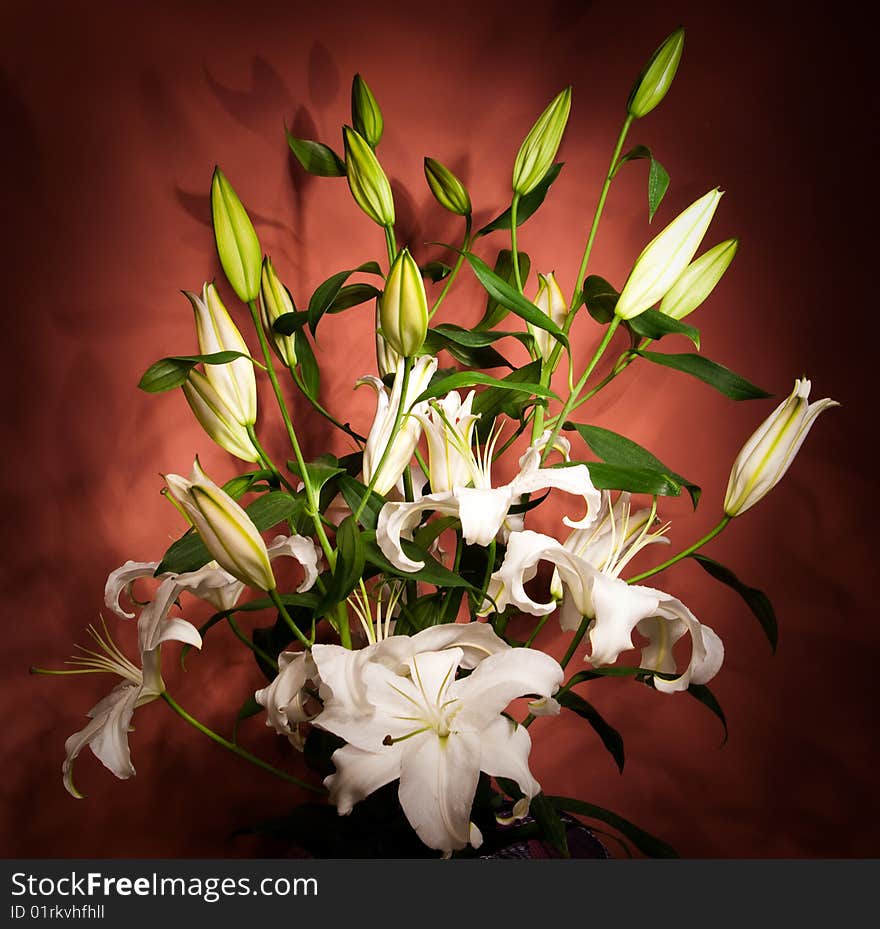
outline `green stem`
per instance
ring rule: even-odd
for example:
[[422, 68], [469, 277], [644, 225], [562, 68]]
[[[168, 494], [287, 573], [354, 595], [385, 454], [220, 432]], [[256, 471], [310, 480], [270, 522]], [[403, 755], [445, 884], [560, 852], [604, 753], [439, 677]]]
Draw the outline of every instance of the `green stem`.
[[356, 432], [348, 425], [340, 422], [315, 399], [308, 393], [298, 372], [294, 368], [290, 368], [291, 374], [300, 391], [305, 398], [320, 415], [361, 444], [365, 443], [365, 437]]
[[471, 214], [467, 214], [466, 219], [465, 233], [462, 246], [455, 264], [429, 314], [429, 320], [433, 318], [455, 279], [464, 261], [466, 252], [469, 251], [471, 243], [471, 234], [472, 218]]
[[269, 664], [269, 666], [277, 669], [277, 659], [263, 649], [254, 642], [247, 638], [231, 615], [227, 615], [226, 619], [235, 636], [255, 654], [260, 657]]
[[550, 614], [546, 614], [541, 616], [536, 624], [534, 629], [525, 642], [523, 647], [528, 648], [532, 647], [533, 644], [538, 635], [550, 617]]
[[397, 255], [397, 249], [394, 229], [394, 225], [384, 226], [387, 253], [388, 253], [389, 266], [393, 263]]
[[307, 650], [311, 648], [311, 644], [307, 638], [294, 621], [287, 610], [276, 589], [267, 592], [270, 598], [280, 614], [296, 637], [304, 647]]
[[256, 434], [254, 425], [250, 424], [245, 427], [248, 435], [251, 441], [259, 455], [262, 463], [267, 470], [271, 471], [278, 481], [286, 487], [290, 493], [295, 494], [298, 492], [281, 472], [261, 445]]
[[322, 794], [326, 792], [321, 788], [306, 782], [277, 768], [215, 732], [193, 717], [176, 702], [166, 691], [161, 694], [164, 701], [184, 720], [213, 741], [245, 760], [287, 782], [314, 793]]
[[615, 316], [609, 325], [602, 340], [574, 390], [570, 394], [550, 433], [549, 439], [542, 455], [542, 461], [546, 458], [552, 450], [555, 440], [574, 406], [590, 375], [595, 368], [611, 341], [621, 321], [619, 317]]
[[404, 362], [403, 374], [400, 397], [390, 436], [370, 479], [365, 493], [354, 515], [356, 521], [359, 518], [371, 494], [401, 426], [404, 414], [410, 377], [413, 361], [412, 357], [405, 357]]
[[520, 193], [514, 193], [511, 204], [510, 212], [511, 232], [511, 258], [516, 286], [519, 292], [523, 294], [523, 286], [520, 273], [517, 244], [517, 213], [520, 197]]
[[304, 485], [309, 506], [309, 514], [313, 521], [316, 533], [331, 570], [335, 567], [336, 558], [335, 553], [329, 542], [321, 520], [318, 500], [310, 479], [305, 463], [274, 367], [271, 353], [255, 301], [251, 300], [248, 304], [260, 343], [270, 381], [279, 407]]
[[731, 520], [726, 514], [713, 529], [695, 543], [660, 565], [643, 572], [631, 578], [627, 579], [627, 583], [637, 583], [651, 576], [660, 572], [682, 560], [713, 539], [723, 531]]

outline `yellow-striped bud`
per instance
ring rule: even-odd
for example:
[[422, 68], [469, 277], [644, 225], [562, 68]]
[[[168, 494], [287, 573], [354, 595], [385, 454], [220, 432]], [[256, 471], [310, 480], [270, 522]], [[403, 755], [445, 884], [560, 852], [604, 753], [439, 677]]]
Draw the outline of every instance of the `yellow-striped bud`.
[[390, 184], [375, 154], [365, 139], [351, 127], [346, 126], [343, 130], [347, 179], [353, 198], [366, 215], [380, 226], [387, 227], [393, 224], [395, 220], [394, 204]]

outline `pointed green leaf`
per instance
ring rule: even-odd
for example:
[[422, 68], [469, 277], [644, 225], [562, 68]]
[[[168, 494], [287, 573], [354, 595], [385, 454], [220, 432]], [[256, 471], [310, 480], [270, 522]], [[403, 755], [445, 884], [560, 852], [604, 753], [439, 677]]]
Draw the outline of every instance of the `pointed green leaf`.
[[[508, 314], [509, 310], [501, 304], [493, 296], [489, 295], [483, 317], [477, 324], [474, 330], [491, 330], [503, 320]], [[497, 257], [494, 268], [494, 273], [513, 287], [515, 283], [515, 277], [512, 260], [512, 252], [508, 249], [501, 249]], [[524, 285], [527, 281], [531, 267], [531, 262], [528, 254], [522, 251], [518, 251], [518, 259], [520, 275]]]
[[[564, 163], [555, 163], [548, 170], [544, 176], [534, 188], [520, 199], [517, 211], [517, 228], [534, 214], [542, 204], [550, 187], [559, 175]], [[510, 229], [511, 223], [511, 212], [509, 207], [496, 218], [481, 228], [476, 234], [475, 238], [486, 235], [492, 231]]]
[[582, 292], [582, 298], [592, 318], [601, 324], [606, 325], [614, 318], [614, 309], [620, 296], [617, 290], [606, 280], [596, 275], [589, 275], [584, 282]]
[[367, 562], [384, 572], [408, 580], [416, 580], [447, 588], [462, 587], [473, 589], [472, 585], [457, 574], [447, 569], [429, 553], [413, 542], [402, 540], [402, 547], [406, 555], [414, 561], [424, 561], [426, 566], [417, 572], [400, 571], [384, 555], [376, 542], [374, 532], [364, 531], [361, 536], [364, 542]]
[[428, 329], [422, 348], [423, 352], [436, 356], [441, 350], [445, 350], [458, 362], [470, 368], [483, 369], [491, 369], [501, 367], [513, 368], [513, 365], [489, 344], [479, 345], [464, 345], [460, 339], [452, 338], [436, 329]]
[[557, 696], [558, 702], [564, 707], [574, 712], [588, 722], [599, 736], [603, 744], [612, 756], [622, 774], [625, 760], [623, 739], [619, 731], [610, 725], [592, 705], [570, 689]]
[[775, 654], [778, 642], [778, 627], [775, 612], [769, 598], [760, 590], [745, 584], [727, 567], [702, 554], [695, 553], [690, 556], [699, 563], [704, 570], [717, 580], [726, 585], [738, 593], [758, 620]]
[[362, 536], [352, 515], [345, 518], [336, 529], [336, 540], [337, 558], [331, 581], [315, 611], [316, 616], [323, 615], [345, 599], [357, 585], [363, 574], [366, 554]]
[[364, 283], [356, 283], [343, 286], [340, 290], [327, 311], [332, 314], [339, 313], [347, 309], [381, 296], [381, 291], [372, 285]]
[[432, 283], [437, 283], [445, 278], [453, 271], [451, 266], [435, 259], [419, 267], [423, 277], [430, 279]]
[[294, 334], [295, 341], [294, 345], [299, 369], [304, 388], [308, 396], [317, 402], [320, 392], [320, 374], [316, 359], [307, 335], [303, 329], [297, 329]]
[[650, 149], [642, 145], [637, 145], [619, 160], [612, 174], [612, 178], [624, 163], [631, 160], [646, 159], [650, 161], [648, 180], [648, 190], [649, 222], [653, 220], [654, 215], [668, 188], [670, 180], [669, 176], [662, 164], [654, 158]]
[[173, 356], [161, 359], [150, 366], [140, 379], [138, 387], [146, 392], [153, 393], [163, 392], [180, 386], [185, 383], [193, 367], [198, 364], [207, 364], [212, 365], [227, 364], [238, 358], [249, 358], [256, 366], [265, 369], [261, 363], [242, 352], [228, 350], [219, 352], [201, 355]]
[[597, 489], [616, 490], [662, 496], [679, 496], [682, 486], [666, 473], [643, 467], [620, 466], [602, 462], [586, 462], [592, 482]]
[[688, 374], [708, 384], [720, 392], [734, 400], [762, 399], [773, 395], [756, 386], [729, 369], [703, 356], [694, 354], [668, 354], [645, 351], [634, 352], [653, 363]]
[[293, 335], [304, 327], [308, 322], [308, 311], [302, 310], [285, 313], [278, 317], [274, 322], [272, 327], [274, 331], [287, 336]]
[[[473, 414], [481, 414], [477, 426], [477, 434], [483, 442], [497, 417], [502, 412], [515, 420], [523, 416], [526, 407], [532, 403], [530, 396], [500, 387], [496, 388], [490, 387], [476, 396], [472, 405]], [[542, 362], [538, 359], [513, 372], [502, 379], [505, 385], [540, 382]]]
[[328, 177], [341, 177], [346, 175], [346, 170], [344, 162], [333, 150], [323, 143], [294, 137], [289, 130], [285, 129], [288, 143], [291, 150], [303, 168], [308, 172], [314, 175]]
[[596, 805], [576, 799], [558, 796], [552, 796], [547, 798], [555, 808], [602, 821], [616, 829], [634, 844], [643, 853], [654, 858], [678, 858], [677, 854], [672, 847], [615, 813]]
[[543, 397], [559, 399], [553, 391], [539, 383], [531, 382], [510, 382], [505, 379], [500, 379], [475, 371], [464, 371], [447, 376], [432, 384], [414, 401], [414, 405], [428, 399], [445, 395], [450, 391], [465, 387], [480, 385], [490, 386], [497, 389], [513, 391]]
[[722, 724], [724, 732], [724, 738], [722, 744], [727, 742], [728, 738], [728, 728], [726, 718], [719, 702], [707, 685], [690, 684], [686, 692], [707, 708], [719, 719]]
[[700, 333], [697, 328], [682, 322], [656, 310], [650, 309], [626, 321], [626, 325], [637, 335], [654, 340], [662, 339], [665, 335], [676, 334], [683, 335], [689, 339], [699, 351], [700, 345]]
[[318, 286], [314, 292], [309, 302], [308, 310], [309, 328], [314, 335], [318, 324], [323, 315], [330, 310], [348, 278], [352, 275], [359, 272], [374, 274], [381, 276], [380, 266], [374, 261], [368, 261], [355, 268], [338, 272], [332, 275]]
[[576, 430], [592, 451], [606, 462], [613, 465], [634, 468], [640, 468], [668, 475], [676, 483], [685, 487], [690, 495], [695, 509], [701, 494], [701, 488], [669, 468], [647, 450], [635, 442], [610, 430], [596, 426], [569, 422], [564, 425], [565, 431]]
[[[367, 491], [366, 485], [347, 474], [339, 477], [339, 487], [344, 499], [353, 513], [358, 511], [362, 500]], [[360, 514], [359, 521], [365, 529], [375, 530], [380, 510], [385, 503], [385, 498], [376, 492], [371, 492], [369, 500]]]

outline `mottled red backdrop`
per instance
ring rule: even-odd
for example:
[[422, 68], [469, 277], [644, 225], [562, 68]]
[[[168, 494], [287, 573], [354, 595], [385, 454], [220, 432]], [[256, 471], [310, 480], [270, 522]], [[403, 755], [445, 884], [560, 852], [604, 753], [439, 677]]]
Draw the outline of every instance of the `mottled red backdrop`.
[[[550, 792], [578, 795], [616, 810], [693, 856], [862, 856], [878, 854], [873, 815], [878, 755], [874, 723], [878, 630], [872, 598], [875, 460], [867, 447], [869, 344], [873, 346], [876, 182], [870, 163], [873, 90], [869, 81], [866, 33], [841, 3], [822, 14], [800, 6], [695, 3], [221, 3], [5, 4], [2, 33], [4, 238], [3, 391], [5, 526], [2, 567], [3, 854], [17, 856], [204, 856], [275, 854], [279, 849], [251, 838], [229, 838], [235, 827], [284, 811], [295, 797], [287, 788], [189, 731], [160, 701], [138, 712], [132, 741], [137, 778], [118, 782], [86, 752], [77, 779], [89, 798], [76, 802], [61, 789], [63, 742], [106, 688], [107, 679], [28, 677], [29, 664], [59, 665], [99, 613], [106, 574], [127, 558], [154, 559], [180, 530], [180, 519], [158, 494], [161, 471], [186, 472], [196, 450], [210, 471], [225, 480], [237, 466], [202, 435], [179, 393], [150, 397], [136, 390], [138, 376], [156, 357], [195, 349], [191, 312], [179, 291], [217, 275], [206, 192], [218, 161], [247, 204], [265, 248], [301, 303], [328, 274], [381, 254], [382, 238], [351, 202], [344, 180], [307, 178], [287, 153], [283, 126], [339, 147], [352, 74], [361, 71], [382, 103], [387, 129], [379, 152], [396, 189], [400, 235], [422, 258], [443, 253], [423, 243], [459, 236], [457, 222], [434, 204], [421, 175], [423, 154], [450, 164], [470, 186], [479, 222], [505, 206], [512, 158], [525, 131], [552, 94], [573, 83], [573, 114], [561, 153], [566, 168], [541, 213], [522, 230], [521, 243], [539, 270], [554, 269], [568, 290], [632, 78], [657, 43], [679, 23], [688, 31], [683, 63], [667, 101], [635, 127], [630, 140], [650, 145], [673, 177], [659, 223], [717, 184], [726, 191], [709, 239], [738, 235], [743, 243], [733, 269], [698, 317], [705, 352], [782, 396], [803, 372], [813, 378], [814, 397], [832, 395], [844, 405], [821, 419], [782, 486], [711, 546], [710, 552], [774, 598], [782, 631], [776, 657], [737, 598], [689, 562], [658, 580], [724, 636], [728, 659], [713, 688], [726, 709], [731, 735], [723, 747], [718, 723], [694, 701], [615, 680], [594, 684], [589, 697], [626, 738], [628, 763], [621, 777], [592, 733], [571, 717], [534, 726], [536, 774]], [[636, 365], [597, 401], [591, 420], [626, 432], [705, 487], [704, 502], [695, 516], [683, 499], [663, 503], [676, 540], [687, 544], [715, 523], [734, 454], [774, 401], [737, 404], [682, 376]], [[253, 662], [225, 630], [181, 673], [169, 648], [166, 681], [182, 703], [223, 732], [244, 696], [261, 683]], [[322, 322], [325, 403], [365, 429], [372, 398], [350, 391], [355, 377], [373, 370], [370, 310], [363, 308]], [[591, 269], [619, 283], [647, 237], [644, 162], [625, 167], [612, 191]], [[297, 400], [293, 403], [307, 455], [348, 448]], [[296, 760], [258, 718], [242, 728], [244, 743], [281, 765]], [[449, 319], [473, 323], [482, 312], [480, 290], [469, 280], [447, 304]], [[579, 358], [593, 351], [595, 326], [577, 329]], [[270, 418], [268, 444], [283, 455], [283, 444]], [[558, 652], [560, 641], [548, 625], [546, 642]]]

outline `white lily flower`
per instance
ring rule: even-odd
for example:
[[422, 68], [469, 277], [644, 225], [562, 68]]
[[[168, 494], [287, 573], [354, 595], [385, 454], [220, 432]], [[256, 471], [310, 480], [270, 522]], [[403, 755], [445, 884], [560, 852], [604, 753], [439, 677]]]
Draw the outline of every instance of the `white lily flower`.
[[191, 477], [187, 479], [175, 474], [165, 475], [168, 491], [183, 509], [211, 554], [221, 567], [250, 586], [266, 591], [274, 590], [276, 585], [265, 544], [256, 527], [242, 507], [205, 474], [196, 457]]
[[128, 659], [113, 641], [104, 624], [102, 633], [90, 625], [89, 632], [99, 650], [82, 649], [82, 655], [69, 660], [75, 669], [51, 673], [110, 673], [118, 675], [122, 680], [112, 691], [89, 711], [90, 722], [81, 730], [70, 736], [65, 743], [66, 756], [62, 768], [64, 786], [75, 798], [83, 798], [73, 783], [73, 764], [84, 747], [88, 746], [99, 760], [120, 779], [127, 779], [136, 773], [131, 761], [128, 735], [134, 710], [160, 697], [165, 689], [160, 666], [160, 647], [163, 642], [176, 641], [200, 648], [202, 640], [194, 626], [179, 617], [163, 619], [145, 609], [138, 620], [141, 667]]
[[426, 436], [428, 449], [430, 480], [432, 492], [450, 491], [455, 487], [474, 483], [477, 478], [478, 468], [472, 449], [474, 427], [480, 415], [471, 413], [475, 391], [470, 391], [463, 402], [458, 391], [450, 391], [441, 401], [429, 401], [429, 409], [416, 414]]
[[[549, 317], [551, 321], [561, 328], [565, 321], [568, 310], [567, 302], [555, 278], [554, 273], [546, 275], [538, 274], [539, 288], [533, 303]], [[538, 356], [546, 361], [557, 343], [554, 337], [547, 331], [528, 323], [527, 328], [535, 340]]]
[[244, 426], [254, 424], [256, 420], [257, 402], [256, 383], [253, 365], [247, 345], [222, 302], [213, 283], [205, 283], [201, 296], [188, 291], [183, 291], [191, 302], [195, 315], [198, 342], [201, 354], [212, 354], [224, 351], [237, 351], [249, 357], [238, 358], [227, 364], [205, 365], [205, 376], [238, 423]]
[[[585, 560], [599, 571], [616, 578], [637, 553], [648, 545], [656, 543], [668, 544], [669, 540], [663, 534], [667, 526], [651, 531], [655, 517], [656, 507], [644, 508], [631, 512], [631, 494], [622, 491], [613, 505], [611, 492], [603, 489], [601, 506], [596, 520], [590, 528], [574, 530], [562, 545], [566, 550]], [[550, 589], [556, 599], [562, 599], [564, 593], [558, 571], [554, 571]]]
[[669, 692], [686, 689], [690, 683], [707, 683], [720, 669], [724, 652], [721, 640], [711, 628], [699, 622], [680, 601], [659, 590], [629, 584], [596, 568], [586, 560], [572, 553], [551, 537], [530, 531], [510, 535], [503, 565], [492, 575], [481, 614], [502, 610], [509, 604], [530, 615], [548, 615], [556, 610], [558, 605], [555, 599], [544, 603], [534, 601], [525, 591], [524, 584], [535, 576], [538, 563], [545, 560], [554, 565], [566, 592], [559, 618], [565, 631], [576, 631], [584, 616], [592, 621], [588, 632], [590, 647], [586, 660], [596, 667], [613, 664], [622, 652], [633, 648], [632, 633], [636, 628], [652, 642], [642, 653], [643, 667], [666, 675], [677, 672], [670, 646], [686, 632], [690, 632], [692, 649], [688, 667], [675, 679], [655, 677], [654, 682], [658, 690]]
[[480, 838], [471, 830], [470, 813], [480, 772], [515, 780], [529, 800], [541, 790], [527, 766], [531, 743], [527, 730], [500, 714], [513, 699], [527, 694], [548, 697], [559, 687], [564, 674], [556, 661], [542, 652], [505, 647], [480, 661], [469, 676], [456, 680], [456, 671], [468, 663], [463, 648], [412, 652], [396, 670], [379, 660], [384, 642], [359, 662], [352, 661], [351, 652], [339, 646], [316, 645], [313, 652], [325, 693], [325, 709], [312, 723], [342, 737], [349, 743], [332, 755], [336, 772], [324, 781], [340, 814], [348, 814], [356, 803], [385, 784], [400, 779], [399, 800], [407, 818], [425, 845], [448, 853]]
[[404, 401], [404, 417], [399, 431], [386, 455], [400, 401], [403, 384], [404, 360], [399, 359], [390, 396], [382, 380], [370, 375], [360, 378], [356, 385], [367, 384], [375, 389], [377, 396], [377, 409], [363, 453], [363, 479], [366, 484], [370, 483], [381, 463], [381, 469], [374, 485], [374, 491], [384, 496], [391, 490], [409, 465], [421, 434], [419, 415], [427, 411], [427, 401], [414, 405], [413, 401], [426, 389], [437, 367], [437, 359], [432, 356], [420, 356], [413, 364]]
[[316, 714], [305, 707], [308, 696], [306, 689], [310, 682], [315, 686], [319, 674], [309, 651], [289, 652], [285, 651], [278, 656], [278, 675], [269, 685], [255, 693], [255, 700], [267, 710], [266, 725], [282, 735], [286, 735], [291, 744], [301, 752], [304, 747], [304, 739], [300, 731], [301, 724], [310, 722]]
[[762, 499], [782, 478], [790, 466], [816, 419], [825, 409], [840, 405], [829, 397], [809, 404], [810, 381], [805, 378], [796, 380], [792, 394], [774, 410], [742, 448], [735, 461], [730, 476], [724, 506], [725, 513], [730, 517], [738, 516]]
[[425, 563], [412, 561], [403, 551], [401, 539], [410, 539], [426, 510], [457, 517], [461, 523], [463, 538], [469, 544], [487, 546], [504, 528], [510, 507], [517, 503], [522, 495], [545, 489], [559, 489], [585, 500], [586, 513], [579, 521], [564, 517], [563, 522], [571, 528], [587, 528], [594, 521], [600, 502], [600, 495], [593, 485], [586, 465], [557, 468], [541, 468], [542, 442], [529, 448], [519, 460], [520, 470], [511, 482], [495, 488], [491, 487], [491, 463], [497, 434], [487, 442], [475, 476], [474, 487], [455, 487], [451, 490], [425, 495], [413, 502], [390, 502], [385, 504], [379, 514], [376, 532], [376, 540], [384, 554], [399, 570], [413, 572], [421, 569]]

